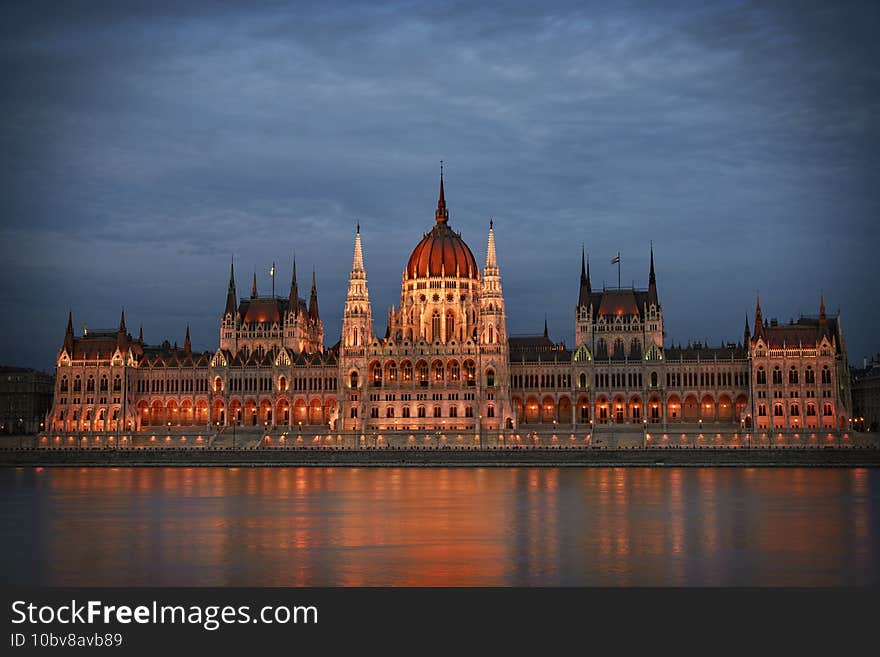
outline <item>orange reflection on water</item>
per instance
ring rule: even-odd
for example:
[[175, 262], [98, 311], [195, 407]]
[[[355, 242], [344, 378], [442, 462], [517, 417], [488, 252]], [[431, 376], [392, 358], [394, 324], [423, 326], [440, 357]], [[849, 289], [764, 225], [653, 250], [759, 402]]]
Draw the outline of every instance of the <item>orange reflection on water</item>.
[[4, 529], [4, 581], [57, 585], [437, 586], [442, 585], [820, 585], [877, 583], [880, 528], [877, 505], [880, 472], [866, 469], [594, 468], [51, 468], [0, 471], [0, 491], [16, 521]]

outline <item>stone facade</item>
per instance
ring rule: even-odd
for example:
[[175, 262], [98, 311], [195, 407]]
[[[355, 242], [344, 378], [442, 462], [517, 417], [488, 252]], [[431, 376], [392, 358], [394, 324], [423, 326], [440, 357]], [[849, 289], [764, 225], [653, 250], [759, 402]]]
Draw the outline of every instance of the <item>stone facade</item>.
[[847, 428], [851, 409], [848, 367], [840, 317], [826, 315], [823, 298], [818, 315], [783, 324], [764, 320], [758, 300], [752, 331], [747, 320], [742, 343], [667, 345], [652, 248], [647, 288], [592, 288], [587, 257], [582, 253], [579, 291], [573, 313], [575, 342], [572, 349], [545, 334], [524, 337], [508, 336], [506, 311], [493, 224], [489, 226], [485, 263], [481, 271], [464, 239], [449, 226], [442, 175], [434, 224], [415, 247], [402, 273], [400, 303], [388, 311], [384, 337], [375, 335], [360, 228], [356, 233], [340, 342], [325, 349], [314, 273], [308, 303], [299, 296], [295, 262], [288, 296], [259, 295], [255, 278], [249, 299], [238, 299], [233, 268], [219, 325], [219, 347], [215, 352], [193, 353], [187, 329], [183, 347], [168, 342], [153, 347], [128, 333], [123, 312], [117, 329], [74, 336], [71, 316], [57, 362], [55, 402], [47, 418], [53, 432], [149, 431], [154, 427], [269, 427], [301, 431], [304, 426], [331, 432], [455, 433], [474, 437], [530, 428], [587, 432], [597, 424], [633, 425], [645, 429], [678, 425], [791, 430]]

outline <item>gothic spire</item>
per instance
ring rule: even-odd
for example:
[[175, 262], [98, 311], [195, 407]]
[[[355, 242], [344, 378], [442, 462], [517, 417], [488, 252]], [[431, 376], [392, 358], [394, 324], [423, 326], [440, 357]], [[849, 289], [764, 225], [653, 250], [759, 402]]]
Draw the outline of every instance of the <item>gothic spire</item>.
[[294, 253], [293, 262], [291, 284], [289, 295], [288, 312], [293, 313], [294, 315], [298, 314], [299, 308], [299, 300], [296, 265], [296, 258]]
[[658, 305], [658, 298], [654, 265], [653, 248], [653, 243], [651, 240], [650, 253], [650, 269], [649, 274], [648, 303]]
[[313, 268], [312, 282], [308, 312], [311, 319], [316, 320], [320, 319], [319, 315], [316, 282], [316, 276], [315, 271]]
[[445, 224], [448, 220], [448, 212], [446, 205], [444, 191], [443, 168], [443, 162], [441, 159], [440, 188], [437, 209], [435, 215], [436, 222], [439, 224]]
[[827, 319], [826, 312], [824, 300], [824, 293], [820, 293], [820, 321], [826, 321]]
[[126, 334], [126, 328], [124, 310], [123, 306], [121, 313], [120, 322], [118, 328], [118, 333], [122, 334]]
[[498, 268], [494, 235], [493, 220], [490, 218], [490, 223], [488, 236], [487, 255], [486, 262], [484, 270], [493, 270]]
[[364, 269], [363, 254], [361, 240], [360, 227], [358, 222], [355, 242], [352, 269], [352, 273], [364, 273]]
[[544, 323], [543, 337], [548, 339], [549, 335], [548, 330], [547, 316], [545, 312]]
[[763, 322], [759, 293], [756, 297], [755, 324], [753, 334], [757, 337], [763, 334], [763, 330], [764, 326]]
[[256, 298], [258, 296], [257, 289], [256, 270], [254, 270], [253, 279], [253, 283], [251, 296], [252, 298]]
[[231, 263], [230, 273], [230, 277], [227, 295], [226, 306], [224, 312], [233, 315], [235, 314], [237, 305], [236, 298], [236, 290], [234, 272], [234, 258]]
[[185, 353], [191, 353], [191, 345], [189, 325], [187, 323], [186, 328], [186, 333], [184, 343], [184, 349]]
[[748, 317], [746, 313], [745, 319], [744, 334], [744, 345], [748, 345], [751, 336], [750, 331]]
[[139, 342], [142, 346], [144, 341], [143, 336], [143, 327], [142, 322], [139, 329], [138, 343]]
[[589, 265], [589, 260], [585, 255], [585, 250], [582, 244], [582, 265], [578, 306], [589, 306], [590, 302], [591, 288], [590, 272]]
[[69, 311], [68, 320], [63, 347], [68, 353], [72, 358], [73, 354], [74, 337], [72, 319], [72, 311]]

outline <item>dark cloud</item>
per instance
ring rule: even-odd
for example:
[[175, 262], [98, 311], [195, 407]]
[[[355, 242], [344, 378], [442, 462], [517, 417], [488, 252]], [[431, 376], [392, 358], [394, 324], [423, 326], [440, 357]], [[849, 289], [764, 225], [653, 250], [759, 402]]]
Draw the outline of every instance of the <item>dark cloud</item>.
[[876, 3], [416, 3], [48, 3], [28, 2], [7, 8], [0, 34], [4, 94], [0, 94], [0, 276], [6, 309], [0, 328], [0, 361], [50, 367], [71, 307], [78, 326], [114, 326], [123, 304], [132, 327], [143, 321], [147, 340], [180, 339], [189, 321], [196, 348], [214, 348], [231, 253], [235, 255], [240, 290], [247, 289], [255, 267], [264, 291], [273, 259], [279, 266], [278, 288], [287, 284], [294, 250], [304, 279], [316, 268], [328, 345], [338, 339], [354, 226], [360, 220], [378, 331], [387, 306], [398, 301], [400, 273], [410, 251], [433, 219], [438, 159], [446, 159], [451, 220], [480, 259], [484, 254], [488, 215], [494, 215], [511, 332], [539, 331], [546, 312], [553, 335], [570, 343], [581, 243], [592, 253], [594, 284], [617, 284], [609, 256], [623, 252], [623, 283], [645, 284], [649, 241], [653, 239], [669, 339], [736, 339], [760, 289], [765, 312], [783, 319], [817, 310], [820, 289], [832, 308], [840, 307], [852, 358], [880, 349], [872, 330], [880, 318], [871, 283], [880, 273], [876, 257], [880, 102]]

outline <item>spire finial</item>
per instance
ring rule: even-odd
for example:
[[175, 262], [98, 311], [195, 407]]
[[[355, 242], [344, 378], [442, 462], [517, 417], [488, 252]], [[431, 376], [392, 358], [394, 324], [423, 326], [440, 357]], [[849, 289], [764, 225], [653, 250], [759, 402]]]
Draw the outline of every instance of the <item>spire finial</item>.
[[143, 344], [143, 326], [141, 322], [139, 330], [138, 342], [142, 344]]
[[548, 330], [547, 315], [545, 312], [544, 323], [544, 330], [543, 335], [544, 339], [549, 337]]
[[820, 292], [820, 319], [826, 319], [826, 312], [824, 298], [824, 292]]
[[191, 352], [191, 345], [189, 325], [187, 323], [186, 328], [186, 332], [184, 344], [184, 350], [187, 354]]
[[436, 222], [445, 224], [448, 220], [448, 211], [446, 207], [444, 188], [444, 173], [443, 162], [441, 159], [440, 191], [437, 208], [435, 216]]
[[124, 334], [126, 331], [125, 316], [124, 311], [124, 307], [123, 307], [121, 312], [120, 323], [119, 322], [118, 332]]
[[253, 278], [252, 294], [252, 298], [256, 298], [258, 294], [257, 289], [256, 268], [254, 271]]

